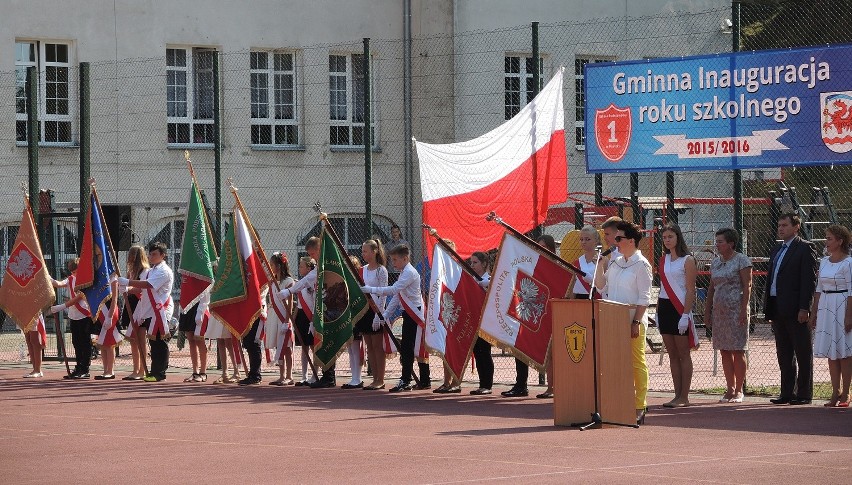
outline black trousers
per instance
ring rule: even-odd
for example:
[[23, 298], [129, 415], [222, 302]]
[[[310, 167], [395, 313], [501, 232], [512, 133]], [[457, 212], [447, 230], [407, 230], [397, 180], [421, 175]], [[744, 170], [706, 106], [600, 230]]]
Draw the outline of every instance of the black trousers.
[[[399, 350], [402, 372], [401, 380], [406, 383], [410, 383], [412, 379], [415, 356], [416, 339], [419, 328], [416, 322], [407, 312], [403, 312], [402, 337]], [[421, 385], [431, 383], [429, 363], [418, 363], [418, 367], [420, 376], [419, 380]]]
[[250, 379], [261, 379], [261, 371], [262, 358], [261, 345], [256, 341], [260, 327], [261, 321], [259, 318], [254, 321], [250, 330], [244, 339], [242, 344], [247, 353], [249, 368], [247, 377]]
[[793, 318], [781, 318], [777, 317], [772, 321], [781, 380], [780, 398], [808, 400], [812, 399], [813, 381], [813, 360], [812, 333], [810, 327], [806, 324], [799, 323], [794, 314]]
[[528, 389], [528, 385], [527, 383], [529, 375], [529, 366], [522, 361], [516, 358], [515, 360], [516, 368], [516, 382], [513, 387], [517, 389]]
[[[153, 338], [149, 337], [149, 341], [151, 360], [149, 375], [156, 377], [165, 378], [166, 376], [166, 371], [169, 366], [169, 353], [168, 342], [164, 340], [162, 335], [158, 334]], [[151, 319], [146, 319], [144, 323], [146, 328], [151, 324]]]
[[493, 385], [494, 365], [493, 358], [491, 353], [492, 347], [488, 342], [481, 338], [478, 338], [473, 348], [473, 354], [479, 376], [480, 384], [480, 388], [491, 389]]
[[78, 320], [70, 319], [70, 328], [75, 355], [75, 366], [74, 373], [88, 373], [90, 368], [92, 351], [91, 333], [91, 319], [85, 318]]

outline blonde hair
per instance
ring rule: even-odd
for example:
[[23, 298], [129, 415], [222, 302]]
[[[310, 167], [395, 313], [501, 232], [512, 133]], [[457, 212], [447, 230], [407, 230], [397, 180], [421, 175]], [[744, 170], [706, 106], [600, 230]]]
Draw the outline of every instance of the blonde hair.
[[591, 235], [596, 244], [600, 244], [601, 242], [600, 234], [593, 226], [589, 225], [584, 225], [580, 230], [580, 234], [587, 234]]
[[312, 269], [316, 268], [316, 261], [312, 258], [309, 256], [304, 256], [299, 259], [299, 263], [301, 264], [305, 264], [307, 268]]
[[150, 268], [150, 265], [144, 247], [138, 245], [134, 245], [129, 248], [127, 259], [127, 269], [128, 277], [135, 279], [139, 278], [143, 270]]

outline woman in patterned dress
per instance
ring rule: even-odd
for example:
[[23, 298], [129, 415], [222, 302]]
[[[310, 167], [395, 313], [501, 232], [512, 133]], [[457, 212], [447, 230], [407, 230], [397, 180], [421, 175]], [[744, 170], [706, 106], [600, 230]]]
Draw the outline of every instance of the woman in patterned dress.
[[741, 403], [744, 398], [743, 389], [747, 367], [746, 351], [748, 350], [749, 324], [749, 303], [752, 279], [752, 263], [747, 256], [735, 250], [739, 236], [736, 231], [729, 228], [717, 230], [715, 237], [715, 245], [719, 255], [711, 262], [710, 283], [706, 298], [704, 321], [708, 328], [712, 328], [712, 339], [714, 350], [720, 351], [727, 387], [724, 395], [719, 402]]
[[814, 356], [828, 359], [830, 377], [832, 386], [832, 395], [825, 407], [848, 407], [850, 384], [852, 380], [852, 314], [852, 305], [848, 304], [852, 287], [852, 259], [849, 255], [849, 246], [852, 239], [849, 229], [839, 225], [832, 225], [826, 228], [825, 244], [828, 255], [820, 260], [819, 275], [811, 310], [809, 324], [814, 331]]

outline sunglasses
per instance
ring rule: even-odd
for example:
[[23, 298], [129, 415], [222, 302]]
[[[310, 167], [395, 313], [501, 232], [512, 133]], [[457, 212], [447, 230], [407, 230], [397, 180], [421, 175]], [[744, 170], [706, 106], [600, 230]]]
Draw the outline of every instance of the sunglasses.
[[622, 240], [629, 239], [625, 236], [615, 236], [615, 238], [614, 238], [616, 242], [621, 242]]

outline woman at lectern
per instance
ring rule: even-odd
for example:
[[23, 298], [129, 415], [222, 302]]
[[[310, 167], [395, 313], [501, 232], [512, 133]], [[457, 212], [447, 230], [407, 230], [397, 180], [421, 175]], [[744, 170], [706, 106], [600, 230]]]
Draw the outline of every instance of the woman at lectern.
[[608, 296], [608, 300], [631, 305], [629, 327], [632, 340], [632, 356], [634, 375], [635, 405], [637, 424], [643, 424], [647, 410], [648, 369], [645, 357], [646, 310], [650, 302], [650, 291], [652, 279], [651, 265], [638, 249], [642, 234], [638, 226], [622, 221], [617, 224], [615, 240], [620, 255], [606, 270], [604, 265], [598, 265], [595, 281], [596, 288]]
[[584, 254], [572, 263], [588, 275], [580, 278], [577, 274], [573, 275], [573, 282], [570, 286], [571, 290], [570, 298], [583, 299], [588, 299], [594, 274], [596, 259], [596, 248], [601, 243], [600, 234], [593, 226], [587, 225], [580, 230], [579, 237], [579, 242]]

